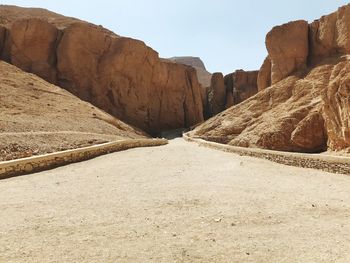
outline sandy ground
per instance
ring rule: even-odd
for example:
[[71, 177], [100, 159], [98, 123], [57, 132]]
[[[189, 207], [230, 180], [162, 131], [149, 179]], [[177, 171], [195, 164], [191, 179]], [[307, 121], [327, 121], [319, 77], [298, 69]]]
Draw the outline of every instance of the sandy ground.
[[240, 156], [197, 146], [176, 138], [167, 146], [134, 149], [104, 156], [85, 162], [71, 165], [45, 172], [0, 181], [0, 262], [350, 262], [350, 177], [322, 172], [315, 170], [290, 167], [263, 160]]

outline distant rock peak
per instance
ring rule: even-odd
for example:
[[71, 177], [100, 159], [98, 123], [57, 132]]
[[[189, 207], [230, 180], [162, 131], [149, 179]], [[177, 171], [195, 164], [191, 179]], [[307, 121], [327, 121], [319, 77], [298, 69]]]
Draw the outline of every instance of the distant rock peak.
[[177, 63], [183, 64], [194, 67], [204, 69], [202, 70], [206, 70], [206, 68], [204, 62], [200, 59], [202, 58], [197, 57], [187, 56], [181, 56], [177, 57], [173, 57], [168, 59]]

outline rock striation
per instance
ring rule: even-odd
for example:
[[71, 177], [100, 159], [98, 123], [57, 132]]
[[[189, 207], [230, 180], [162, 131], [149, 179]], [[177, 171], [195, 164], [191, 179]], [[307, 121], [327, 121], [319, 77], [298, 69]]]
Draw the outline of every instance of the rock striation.
[[91, 103], [116, 117], [145, 131], [155, 135], [162, 131], [191, 126], [203, 121], [203, 112], [201, 88], [196, 75], [196, 70], [191, 67], [174, 63], [159, 58], [158, 53], [147, 46], [141, 41], [119, 36], [104, 28], [78, 20], [64, 17], [42, 9], [29, 9], [6, 6], [0, 6], [0, 47], [2, 59], [28, 72], [33, 73], [54, 84], [64, 88], [80, 98]]
[[309, 24], [305, 21], [295, 21], [274, 28], [267, 34], [266, 43], [268, 54], [258, 74], [257, 81], [258, 93], [239, 104], [232, 107], [201, 125], [191, 132], [191, 136], [204, 138], [204, 139], [237, 146], [262, 148], [276, 150], [302, 152], [341, 151], [350, 152], [350, 58], [350, 4], [340, 8], [335, 12]]

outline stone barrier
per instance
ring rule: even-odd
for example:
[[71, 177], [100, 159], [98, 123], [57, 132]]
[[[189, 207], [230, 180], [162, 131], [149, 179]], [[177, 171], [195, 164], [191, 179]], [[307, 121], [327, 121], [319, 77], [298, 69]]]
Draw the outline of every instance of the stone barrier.
[[41, 171], [76, 162], [87, 160], [101, 155], [124, 150], [137, 147], [144, 147], [165, 145], [169, 142], [165, 139], [132, 139], [126, 140], [112, 142], [81, 148], [52, 153], [43, 155], [8, 161], [0, 162], [0, 179], [2, 179]]
[[203, 140], [202, 138], [191, 137], [187, 134], [183, 134], [183, 138], [187, 141], [191, 142], [195, 142], [201, 146], [207, 147], [227, 152], [235, 153], [239, 155], [246, 156], [255, 157], [265, 159], [282, 164], [306, 168], [319, 169], [327, 172], [343, 174], [350, 175], [350, 157], [334, 156], [330, 155], [316, 154], [309, 154], [290, 152], [285, 152], [269, 150], [254, 148], [247, 148], [227, 145]]

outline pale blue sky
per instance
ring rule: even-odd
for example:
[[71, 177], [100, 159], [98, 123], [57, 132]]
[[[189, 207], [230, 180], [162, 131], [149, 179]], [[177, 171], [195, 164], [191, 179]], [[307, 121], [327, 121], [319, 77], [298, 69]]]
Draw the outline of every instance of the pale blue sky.
[[160, 56], [164, 57], [192, 55], [201, 57], [205, 63], [209, 71], [214, 72], [220, 71], [226, 73], [239, 69], [251, 70], [259, 68], [266, 54], [265, 43], [265, 35], [273, 26], [293, 20], [302, 19], [313, 21], [321, 16], [334, 11], [339, 7], [350, 2], [343, 0], [295, 0], [291, 1], [275, 0], [153, 0], [116, 0], [112, 1], [104, 0], [95, 1], [71, 0], [52, 1], [48, 0], [4, 0], [0, 4], [12, 4], [16, 5], [46, 8], [65, 15], [75, 17], [102, 25], [121, 35], [143, 40], [148, 45], [159, 52]]

